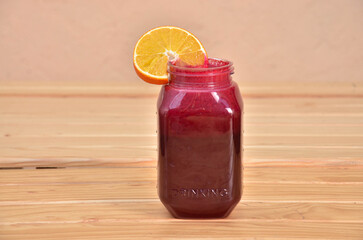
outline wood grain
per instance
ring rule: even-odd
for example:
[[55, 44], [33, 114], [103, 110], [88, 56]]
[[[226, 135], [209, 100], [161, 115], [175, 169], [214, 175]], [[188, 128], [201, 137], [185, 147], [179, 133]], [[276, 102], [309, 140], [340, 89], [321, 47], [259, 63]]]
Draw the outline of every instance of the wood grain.
[[[6, 175], [2, 175], [0, 183], [0, 202], [7, 203], [14, 201], [20, 202], [28, 199], [33, 202], [40, 201], [44, 202], [55, 201], [61, 199], [65, 201], [115, 199], [157, 199], [156, 190], [156, 170], [151, 168], [127, 169], [129, 168], [106, 169], [86, 169], [14, 170]], [[296, 169], [286, 168], [245, 168], [243, 200], [298, 201], [322, 201], [329, 202], [350, 201], [363, 202], [363, 169], [333, 169], [325, 168], [325, 174], [320, 176], [318, 171], [307, 168]], [[22, 173], [22, 182], [13, 180]], [[345, 181], [338, 176], [344, 174]], [[48, 182], [40, 181], [46, 178]]]
[[[156, 181], [146, 181], [142, 182], [138, 182], [92, 183], [81, 183], [61, 184], [47, 183], [49, 184], [19, 186], [9, 185], [2, 186], [0, 190], [0, 201], [8, 202], [13, 201], [23, 201], [29, 199], [32, 201], [56, 201], [61, 198], [66, 201], [75, 200], [100, 200], [104, 199], [108, 200], [117, 199], [157, 199]], [[363, 188], [361, 184], [327, 184], [305, 183], [285, 183], [263, 182], [245, 182], [243, 192], [243, 199], [250, 200], [293, 201], [313, 201], [334, 202], [338, 201], [349, 202], [363, 202]], [[92, 188], [92, 191], [87, 190]]]
[[[124, 201], [119, 200], [111, 201], [104, 200], [102, 201], [88, 201], [55, 203], [51, 202], [39, 204], [16, 204], [0, 205], [0, 226], [11, 225], [24, 225], [32, 223], [43, 224], [43, 225], [60, 223], [61, 221], [66, 222], [78, 222], [82, 223], [102, 221], [113, 222], [111, 221], [136, 220], [142, 221], [149, 220], [167, 220], [171, 217], [159, 200], [147, 201], [138, 201], [134, 200]], [[280, 220], [322, 222], [322, 221], [340, 223], [348, 222], [363, 223], [363, 213], [362, 204], [339, 203], [299, 202], [279, 202], [251, 201], [243, 200], [236, 208], [228, 218], [230, 220], [244, 221], [253, 220]]]
[[[49, 82], [14, 82], [0, 81], [0, 240], [25, 239], [106, 239], [291, 239], [363, 239], [363, 85], [359, 83], [340, 82], [336, 83], [314, 83], [278, 82], [273, 84], [260, 82], [240, 84], [244, 99], [244, 166], [243, 177], [244, 191], [242, 200], [229, 218], [216, 220], [183, 220], [173, 219], [158, 200], [156, 192], [156, 124], [155, 105], [159, 87], [139, 83], [125, 86], [115, 82], [95, 82], [87, 84], [76, 82], [53, 83]], [[43, 167], [57, 167], [54, 169], [39, 169]]]
[[[111, 98], [114, 97], [132, 97], [136, 98], [142, 96], [156, 97], [159, 92], [159, 86], [145, 84], [137, 80], [132, 84], [127, 84], [116, 81], [107, 81], [83, 82], [75, 80], [71, 82], [65, 81], [61, 82], [47, 81], [8, 81], [3, 78], [0, 82], [0, 94], [3, 96], [25, 96], [32, 97], [36, 96], [59, 97], [70, 97], [70, 96]], [[335, 82], [316, 82], [302, 81], [304, 82], [292, 81], [288, 82], [284, 81], [254, 81], [250, 82], [244, 81], [239, 83], [242, 95], [246, 97], [265, 98], [277, 97], [281, 98], [310, 97], [362, 97], [363, 93], [363, 82], [358, 82], [343, 81]]]
[[[114, 168], [100, 168], [84, 167], [82, 168], [41, 169], [26, 169], [0, 170], [0, 186], [5, 185], [18, 185], [47, 184], [50, 182], [59, 184], [80, 183], [88, 183], [92, 182], [96, 183], [123, 182], [155, 181], [156, 177], [156, 167], [128, 168]], [[351, 167], [308, 167], [304, 166], [294, 167], [290, 166], [280, 167], [276, 166], [268, 167], [252, 167], [246, 166], [243, 171], [244, 181], [253, 182], [280, 182], [311, 183], [322, 183], [326, 184], [333, 183], [363, 183], [363, 168]]]
[[[59, 147], [57, 146], [48, 148], [44, 147], [39, 149], [30, 147], [22, 148], [15, 147], [8, 149], [4, 149], [0, 161], [0, 168], [19, 167], [66, 167], [89, 166], [108, 166], [112, 167], [119, 166], [127, 167], [136, 166], [140, 167], [145, 166], [156, 166], [157, 151], [152, 148], [146, 148], [101, 147]], [[294, 146], [288, 147], [267, 147], [249, 148], [246, 146], [244, 152], [244, 164], [252, 166], [285, 165], [298, 165], [343, 166], [356, 166], [361, 167], [363, 163], [361, 156], [363, 155], [363, 149], [359, 147], [346, 148], [342, 147], [332, 147], [324, 148], [310, 147], [302, 146], [298, 147]]]
[[137, 220], [133, 221], [128, 219], [120, 221], [98, 221], [87, 223], [73, 223], [63, 222], [56, 224], [39, 225], [38, 223], [31, 224], [8, 226], [2, 231], [2, 237], [9, 240], [20, 239], [56, 240], [63, 239], [102, 239], [106, 240], [125, 239], [200, 239], [206, 238], [211, 239], [298, 239], [304, 238], [311, 239], [347, 239], [358, 240], [362, 239], [362, 224], [353, 222], [341, 223], [323, 222], [308, 222], [304, 221], [294, 222], [283, 220], [275, 221], [258, 219], [245, 221], [227, 220], [220, 220], [188, 221], [167, 219], [162, 221], [152, 220], [141, 221]]

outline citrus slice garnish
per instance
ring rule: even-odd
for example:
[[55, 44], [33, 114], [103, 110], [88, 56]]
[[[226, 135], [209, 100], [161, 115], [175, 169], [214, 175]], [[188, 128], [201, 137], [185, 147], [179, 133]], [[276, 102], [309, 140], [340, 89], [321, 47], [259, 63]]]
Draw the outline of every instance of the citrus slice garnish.
[[162, 26], [151, 30], [144, 34], [137, 42], [134, 50], [133, 61], [134, 67], [136, 72], [140, 78], [149, 83], [156, 84], [164, 84], [168, 83], [167, 66], [168, 61], [184, 66], [200, 66], [205, 64], [207, 58], [207, 54], [204, 48], [198, 39], [191, 33], [181, 28], [170, 26]]

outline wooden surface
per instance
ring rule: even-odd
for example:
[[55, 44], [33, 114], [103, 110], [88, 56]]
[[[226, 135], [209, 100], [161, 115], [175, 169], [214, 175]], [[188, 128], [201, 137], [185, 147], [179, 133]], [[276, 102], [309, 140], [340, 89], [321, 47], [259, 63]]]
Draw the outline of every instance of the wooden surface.
[[139, 83], [123, 86], [118, 83], [76, 83], [6, 82], [2, 81], [0, 87], [0, 240], [49, 239], [201, 239], [363, 239], [363, 84], [345, 82], [331, 83], [239, 83], [245, 103], [244, 130], [244, 194], [240, 203], [229, 218], [216, 220], [183, 220], [173, 219], [158, 200], [156, 192], [156, 97], [160, 87]]

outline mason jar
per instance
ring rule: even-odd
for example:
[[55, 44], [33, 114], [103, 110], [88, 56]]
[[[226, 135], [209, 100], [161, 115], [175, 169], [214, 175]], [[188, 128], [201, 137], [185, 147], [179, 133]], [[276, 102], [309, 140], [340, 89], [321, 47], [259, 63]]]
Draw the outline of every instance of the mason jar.
[[168, 67], [169, 77], [169, 84], [162, 86], [157, 105], [158, 123], [158, 194], [161, 201], [173, 216], [177, 218], [222, 218], [228, 216], [241, 199], [242, 189], [242, 124], [243, 104], [242, 99], [237, 83], [232, 81], [233, 65], [230, 61], [209, 57], [207, 67], [182, 67], [169, 63]]

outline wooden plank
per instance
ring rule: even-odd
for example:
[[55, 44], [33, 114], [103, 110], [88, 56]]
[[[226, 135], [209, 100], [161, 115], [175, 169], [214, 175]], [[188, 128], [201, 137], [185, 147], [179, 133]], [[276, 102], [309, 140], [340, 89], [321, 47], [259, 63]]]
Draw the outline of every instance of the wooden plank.
[[[29, 109], [24, 109], [25, 112], [30, 112], [36, 110], [40, 110], [45, 113], [48, 110], [52, 111], [51, 106], [60, 106], [60, 110], [68, 110], [74, 108], [79, 108], [84, 112], [94, 109], [101, 105], [105, 105], [105, 111], [108, 112], [111, 110], [119, 110], [120, 107], [133, 107], [150, 109], [156, 107], [157, 100], [156, 96], [152, 98], [148, 97], [138, 96], [134, 98], [121, 97], [117, 98], [99, 97], [66, 97], [58, 97], [54, 96], [44, 97], [40, 97], [34, 96], [30, 97], [14, 96], [2, 96], [0, 93], [0, 106], [6, 107], [0, 111], [4, 111], [8, 107], [34, 106], [35, 110]], [[341, 107], [355, 108], [354, 107], [358, 108], [362, 107], [362, 99], [355, 97], [346, 98], [336, 97], [323, 98], [317, 97], [299, 97], [291, 98], [270, 97], [266, 98], [246, 98], [243, 100], [245, 107], [256, 108], [266, 108], [268, 107], [276, 109], [283, 108], [294, 108], [295, 111], [299, 111], [299, 108], [308, 109], [321, 108], [322, 110], [327, 109], [338, 109], [345, 110]], [[72, 106], [64, 104], [71, 102], [75, 105]], [[83, 108], [79, 107], [83, 105]]]
[[[74, 132], [64, 133], [55, 133], [53, 135], [46, 133], [39, 133], [39, 135], [25, 135], [21, 132], [17, 134], [10, 134], [0, 137], [1, 146], [4, 148], [6, 146], [15, 147], [24, 144], [30, 145], [30, 141], [32, 147], [39, 146], [42, 142], [44, 146], [53, 146], [60, 147], [77, 146], [82, 147], [89, 146], [90, 148], [104, 145], [106, 147], [140, 147], [157, 148], [157, 136], [155, 135], [148, 136], [148, 135], [141, 136], [135, 135], [124, 135], [121, 133], [111, 133], [105, 134], [99, 133], [93, 133], [91, 132], [78, 134]], [[359, 147], [363, 141], [363, 136], [289, 136], [283, 135], [271, 136], [261, 135], [263, 136], [245, 135], [243, 138], [243, 145], [252, 147], [255, 146], [299, 146], [317, 146], [328, 147], [328, 146], [341, 148], [348, 147]]]
[[[140, 111], [139, 113], [136, 111], [132, 112], [132, 110], [124, 111], [120, 111], [116, 113], [105, 114], [89, 113], [84, 114], [68, 113], [60, 111], [52, 113], [44, 114], [33, 113], [5, 114], [7, 113], [2, 114], [2, 123], [11, 122], [23, 122], [18, 120], [35, 121], [40, 120], [40, 122], [47, 122], [51, 121], [60, 122], [66, 122], [65, 120], [73, 119], [77, 121], [81, 121], [90, 123], [99, 121], [100, 120], [106, 120], [106, 122], [117, 123], [124, 122], [121, 120], [131, 119], [148, 118], [146, 122], [156, 121], [152, 118], [156, 119], [156, 111]], [[363, 117], [363, 112], [354, 111], [350, 112], [336, 113], [323, 113], [319, 112], [315, 113], [314, 112], [308, 113], [301, 112], [297, 113], [291, 112], [275, 112], [271, 113], [258, 111], [260, 112], [249, 113], [251, 112], [244, 112], [244, 117], [301, 117], [314, 117], [323, 119], [327, 117], [331, 118], [344, 116], [349, 117]]]
[[131, 98], [136, 97], [154, 97], [160, 92], [160, 86], [144, 84], [140, 82], [134, 83], [107, 82], [101, 81], [104, 83], [96, 82], [91, 82], [83, 83], [74, 81], [70, 82], [53, 82], [55, 81], [41, 82], [15, 81], [10, 81], [2, 80], [0, 83], [0, 96], [33, 97], [127, 97]]
[[[157, 199], [156, 180], [152, 181], [120, 182], [101, 183], [95, 182], [79, 183], [61, 184], [57, 183], [18, 185], [2, 185], [0, 189], [0, 205], [18, 202], [20, 204], [27, 202], [40, 202], [61, 201], [96, 200], [133, 199]], [[328, 184], [324, 183], [319, 184], [315, 183], [277, 182], [272, 182], [248, 182], [244, 183], [244, 188], [243, 199], [257, 201], [308, 201], [319, 202], [363, 202], [363, 189], [361, 184], [351, 183], [342, 184], [338, 183], [332, 183]]]
[[[23, 103], [27, 106], [31, 106], [38, 105], [37, 110], [38, 108], [51, 109], [46, 106], [51, 106], [58, 105], [62, 106], [62, 109], [76, 108], [84, 104], [84, 111], [97, 108], [97, 106], [102, 105], [106, 102], [109, 104], [105, 109], [107, 111], [110, 109], [117, 109], [117, 104], [120, 106], [130, 107], [130, 105], [141, 107], [152, 108], [156, 106], [157, 100], [157, 96], [150, 97], [146, 96], [124, 97], [107, 97], [107, 94], [103, 97], [94, 97], [92, 96], [86, 97], [68, 96], [70, 97], [44, 96], [4, 96], [0, 94], [1, 106], [5, 106], [9, 104], [13, 106], [19, 106]], [[308, 108], [322, 108], [324, 107], [329, 109], [342, 106], [351, 107], [362, 107], [362, 99], [359, 97], [311, 97], [299, 97], [299, 96], [291, 98], [276, 97], [254, 98], [245, 97], [242, 95], [245, 107], [251, 106], [252, 107], [267, 107], [269, 106], [273, 108], [286, 107]], [[64, 102], [73, 102], [75, 106], [66, 106]], [[31, 111], [29, 108], [25, 111]]]
[[47, 183], [49, 184], [33, 185], [16, 185], [18, 186], [7, 185], [1, 186], [0, 193], [0, 204], [17, 201], [20, 202], [40, 202], [58, 201], [61, 199], [62, 201], [79, 200], [100, 200], [123, 199], [157, 199], [156, 186], [156, 181], [145, 181], [143, 182], [99, 183], [57, 184]]
[[[32, 148], [36, 149], [43, 148], [81, 148], [98, 149], [102, 148], [106, 149], [113, 148], [120, 148], [157, 149], [157, 136], [142, 136], [113, 135], [99, 136], [90, 134], [86, 135], [62, 136], [48, 136], [28, 137], [16, 136], [0, 137], [0, 144], [2, 149], [13, 148], [23, 149]], [[278, 148], [291, 147], [293, 148], [301, 146], [308, 148], [316, 147], [317, 148], [329, 148], [329, 147], [337, 149], [352, 148], [363, 148], [362, 143], [363, 136], [311, 136], [291, 136], [282, 134], [280, 135], [274, 135], [270, 136], [266, 135], [247, 135], [243, 137], [243, 143], [245, 149], [274, 147]]]
[[[12, 114], [17, 116], [33, 113], [44, 116], [50, 115], [65, 116], [60, 113], [71, 113], [76, 116], [91, 115], [96, 111], [98, 115], [105, 116], [117, 116], [133, 114], [134, 115], [151, 115], [155, 113], [156, 107], [156, 99], [152, 100], [146, 98], [126, 99], [90, 98], [25, 98], [1, 97], [1, 115]], [[315, 114], [331, 114], [354, 113], [362, 112], [363, 106], [361, 99], [352, 98], [342, 103], [340, 98], [332, 99], [329, 105], [324, 99], [311, 99], [307, 100], [301, 99], [287, 100], [276, 99], [264, 99], [264, 101], [257, 101], [253, 99], [246, 100], [244, 106], [245, 114], [253, 114], [257, 113], [274, 114], [296, 113]], [[103, 111], [99, 111], [101, 107]]]
[[[35, 138], [44, 137], [104, 137], [109, 137], [156, 136], [157, 122], [143, 122], [134, 118], [133, 123], [105, 124], [67, 124], [65, 120], [63, 123], [58, 122], [45, 124], [40, 121], [27, 119], [27, 122], [19, 123], [4, 123], [0, 126], [0, 140], [11, 142], [12, 141], [20, 141], [23, 139], [14, 139], [8, 137], [25, 137], [24, 141], [31, 137]], [[246, 121], [243, 126], [245, 136], [301, 136], [326, 137], [343, 136], [348, 137], [352, 136], [363, 137], [363, 125], [340, 125], [318, 124], [314, 125], [292, 124], [255, 124]], [[1, 137], [7, 137], [2, 139]]]
[[319, 125], [317, 126], [326, 125], [332, 125], [336, 126], [341, 125], [353, 125], [361, 127], [363, 121], [363, 117], [359, 116], [349, 115], [343, 115], [345, 114], [330, 116], [332, 115], [309, 115], [303, 114], [300, 116], [296, 116], [291, 115], [279, 116], [274, 115], [266, 116], [244, 116], [244, 122], [246, 123], [261, 124], [259, 125], [270, 124], [281, 124], [285, 125], [292, 124], [298, 125], [296, 124], [309, 125]]
[[[145, 84], [143, 81], [137, 80], [127, 83], [121, 83], [117, 81], [81, 82], [83, 81], [62, 82], [46, 81], [11, 81], [1, 80], [0, 85], [0, 94], [3, 96], [68, 96], [116, 97], [153, 96], [158, 94], [160, 87], [158, 86]], [[354, 96], [359, 97], [363, 95], [363, 89], [362, 82], [356, 82], [352, 83], [348, 81], [330, 82], [288, 81], [275, 81], [271, 82], [267, 81], [255, 81], [251, 82], [241, 81], [239, 84], [242, 94], [247, 97], [264, 97], [268, 96], [281, 97], [309, 97], [313, 96], [320, 97], [349, 97]]]
[[[117, 116], [133, 114], [134, 115], [145, 115], [147, 116], [155, 114], [157, 99], [141, 98], [69, 98], [13, 97], [0, 97], [0, 111], [1, 115], [10, 115], [21, 116], [29, 114], [36, 114], [44, 117], [49, 115], [62, 116], [70, 113], [76, 116], [93, 115], [96, 111], [98, 115], [107, 116]], [[279, 98], [267, 99], [246, 99], [244, 106], [244, 111], [246, 115], [259, 113], [270, 114], [302, 113], [309, 114], [331, 114], [354, 113], [362, 113], [363, 109], [363, 101], [359, 98], [349, 98], [342, 102], [340, 98], [334, 98], [327, 104], [326, 99], [312, 98], [307, 99], [301, 98], [286, 100]]]
[[[59, 146], [38, 148], [30, 146], [22, 148], [3, 148], [0, 159], [0, 167], [4, 168], [9, 167], [35, 167], [48, 166], [52, 167], [69, 166], [156, 166], [157, 150], [152, 148], [126, 147], [115, 146], [107, 147], [103, 145], [99, 147], [65, 147]], [[276, 165], [285, 164], [299, 165], [303, 164], [341, 166], [348, 165], [362, 166], [362, 162], [363, 150], [361, 147], [345, 147], [283, 146], [271, 146], [273, 147], [263, 146], [254, 147], [248, 146], [244, 146], [244, 165]]]
[[[156, 177], [156, 167], [150, 168], [74, 168], [52, 169], [26, 169], [0, 170], [0, 186], [5, 185], [38, 185], [51, 183], [55, 184], [90, 183], [113, 183], [132, 182], [155, 181]], [[363, 168], [351, 167], [336, 168], [334, 167], [308, 167], [300, 166], [298, 167], [245, 167], [243, 174], [245, 183], [254, 182], [280, 182], [329, 184], [330, 183], [348, 183], [363, 184]]]
[[[85, 201], [81, 203], [69, 202], [52, 204], [18, 205], [0, 205], [0, 226], [28, 224], [53, 224], [61, 222], [77, 222], [81, 223], [101, 221], [115, 222], [129, 219], [150, 220], [159, 220], [172, 219], [160, 201], [156, 200], [154, 201], [134, 201], [124, 202], [112, 201], [114, 202], [100, 201], [97, 203], [89, 203]], [[234, 210], [227, 220], [245, 221], [250, 220], [286, 220], [297, 221], [301, 220], [306, 221], [312, 220], [318, 221], [341, 222], [359, 222], [363, 224], [363, 205], [358, 203], [357, 204], [347, 203], [302, 203], [260, 202], [242, 201]]]
[[[9, 158], [10, 157], [0, 158], [0, 169], [14, 168], [54, 167], [156, 167], [156, 158], [145, 158], [141, 157], [133, 158], [128, 157], [110, 158], [95, 158], [73, 157], [66, 156], [66, 157], [59, 158], [48, 156], [49, 157], [38, 159], [40, 158], [31, 158], [17, 157]], [[248, 159], [244, 158], [244, 166], [249, 166], [253, 167], [258, 166], [262, 167], [271, 166], [304, 166], [327, 167], [354, 167], [361, 168], [363, 165], [361, 159], [356, 160], [338, 159], [340, 158], [330, 159], [286, 159], [280, 158], [276, 159], [272, 158], [254, 159]]]
[[[89, 158], [68, 156], [60, 158], [49, 156], [48, 157], [39, 159], [40, 158], [33, 158], [15, 157], [11, 158], [7, 157], [0, 158], [0, 169], [14, 168], [54, 167], [156, 167], [156, 158], [144, 158], [140, 157], [134, 158], [127, 157], [111, 158]], [[275, 159], [271, 158], [257, 159], [258, 158], [250, 159], [244, 158], [243, 163], [244, 166], [258, 167], [279, 166], [290, 166], [294, 167], [301, 166], [330, 167], [354, 167], [361, 168], [363, 165], [361, 159], [356, 160], [338, 159], [340, 158], [328, 159], [287, 159], [281, 158]]]
[[[0, 126], [4, 127], [8, 125], [18, 124], [22, 125], [37, 124], [51, 125], [55, 124], [74, 125], [80, 126], [81, 125], [103, 125], [107, 124], [116, 125], [132, 124], [136, 123], [141, 124], [149, 124], [156, 127], [156, 116], [149, 117], [129, 116], [116, 116], [112, 117], [108, 116], [100, 116], [95, 114], [91, 117], [87, 116], [79, 117], [72, 117], [70, 116], [62, 118], [52, 116], [40, 118], [36, 114], [32, 115], [29, 115], [25, 118], [13, 116], [8, 117], [3, 115], [0, 119]], [[288, 115], [250, 116], [244, 116], [243, 120], [245, 124], [254, 124], [262, 125], [266, 124], [270, 125], [273, 124], [284, 125], [288, 124], [297, 125], [332, 125], [336, 126], [343, 125], [363, 126], [363, 117], [359, 115], [319, 115], [309, 115], [303, 114], [301, 115]]]
[[362, 239], [363, 232], [361, 223], [337, 223], [326, 221], [291, 221], [279, 220], [275, 221], [267, 220], [256, 220], [240, 221], [224, 219], [222, 220], [196, 220], [192, 221], [184, 220], [138, 220], [131, 220], [127, 219], [122, 221], [106, 221], [98, 220], [90, 222], [75, 223], [63, 222], [55, 224], [27, 224], [8, 226], [1, 231], [3, 238], [8, 240], [27, 239], [47, 240], [70, 239], [102, 239], [106, 240], [125, 239], [180, 239], [191, 238], [198, 239], [202, 238], [215, 239], [288, 239], [299, 239], [303, 238], [314, 239]]

